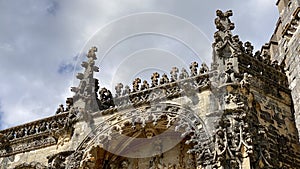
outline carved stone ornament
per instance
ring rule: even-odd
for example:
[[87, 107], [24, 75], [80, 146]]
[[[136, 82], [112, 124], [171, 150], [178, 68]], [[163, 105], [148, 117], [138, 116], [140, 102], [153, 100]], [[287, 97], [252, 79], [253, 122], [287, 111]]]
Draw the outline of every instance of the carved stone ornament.
[[[144, 128], [145, 134], [145, 139], [150, 139], [158, 133], [154, 129], [148, 128], [150, 124], [152, 126], [160, 126], [159, 128], [171, 129], [180, 132], [182, 138], [188, 137], [186, 144], [190, 144], [193, 148], [188, 152], [195, 154], [199, 157], [199, 163], [204, 163], [203, 159], [204, 160], [212, 160], [212, 155], [210, 152], [210, 134], [205, 130], [205, 125], [201, 119], [193, 112], [192, 112], [187, 108], [182, 108], [175, 105], [169, 104], [157, 104], [156, 106], [147, 108], [141, 111], [132, 111], [129, 113], [125, 112], [117, 115], [118, 122], [108, 123], [112, 120], [109, 119], [97, 126], [95, 130], [90, 133], [83, 142], [77, 149], [79, 150], [83, 150], [90, 153], [94, 146], [99, 145], [104, 149], [110, 152], [115, 152], [114, 148], [109, 148], [109, 145], [114, 144], [114, 140], [113, 137], [116, 138], [115, 133], [125, 134], [126, 132], [125, 126], [131, 126], [132, 131], [138, 131]], [[93, 162], [94, 153], [90, 154], [92, 155], [86, 154], [84, 156], [85, 165], [94, 165]], [[160, 162], [159, 161], [160, 156], [154, 156], [152, 161], [152, 166], [159, 166]], [[158, 152], [153, 154], [159, 154], [163, 151], [158, 147], [152, 149]], [[198, 154], [204, 152], [209, 153], [206, 155]], [[114, 119], [117, 117], [113, 117], [110, 119]], [[130, 154], [126, 154], [127, 157]], [[155, 147], [156, 144], [152, 145]], [[120, 151], [120, 146], [118, 152]]]

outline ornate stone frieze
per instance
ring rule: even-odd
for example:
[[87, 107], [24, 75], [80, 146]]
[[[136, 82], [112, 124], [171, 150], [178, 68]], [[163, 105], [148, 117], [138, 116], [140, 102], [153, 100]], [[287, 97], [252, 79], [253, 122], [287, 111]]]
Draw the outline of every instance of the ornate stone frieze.
[[63, 145], [64, 142], [69, 141], [72, 136], [74, 130], [73, 125], [77, 120], [78, 111], [74, 107], [70, 111], [66, 112], [47, 118], [26, 124], [12, 128], [1, 131], [1, 136], [3, 141], [0, 142], [0, 157], [8, 156], [19, 153], [33, 150], [38, 149], [49, 146], [55, 145], [60, 146], [58, 145]]
[[212, 76], [212, 72], [209, 72], [206, 64], [202, 64], [198, 75], [195, 65], [199, 63], [193, 62], [191, 68], [194, 73], [194, 75], [190, 77], [185, 77], [182, 79], [177, 79], [178, 68], [174, 67], [171, 72], [171, 82], [165, 73], [160, 79], [160, 84], [159, 81], [159, 75], [157, 72], [153, 73], [152, 78], [152, 84], [151, 88], [147, 82], [148, 81], [144, 81], [140, 89], [138, 91], [137, 81], [134, 81], [134, 87], [132, 90], [128, 87], [122, 91], [123, 84], [119, 82], [115, 88], [117, 93], [115, 99], [114, 97], [114, 102], [117, 107], [124, 106], [130, 104], [140, 104], [149, 102], [165, 98], [171, 98], [181, 96], [187, 96], [193, 93], [198, 90], [203, 90], [205, 87], [209, 89], [210, 83], [209, 77]]

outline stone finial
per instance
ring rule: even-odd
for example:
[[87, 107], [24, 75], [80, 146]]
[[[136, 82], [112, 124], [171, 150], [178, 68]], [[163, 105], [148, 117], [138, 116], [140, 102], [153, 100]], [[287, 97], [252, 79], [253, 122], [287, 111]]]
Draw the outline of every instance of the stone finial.
[[244, 43], [245, 51], [245, 53], [251, 56], [253, 56], [253, 51], [254, 47], [252, 46], [251, 42], [248, 41]]
[[172, 70], [170, 72], [171, 77], [170, 81], [173, 82], [177, 80], [177, 78], [179, 70], [177, 67], [172, 67]]
[[136, 92], [139, 91], [139, 84], [141, 83], [141, 79], [140, 78], [136, 78], [133, 82], [132, 85], [133, 83], [133, 88], [132, 92]]
[[123, 91], [122, 96], [129, 95], [131, 92], [131, 90], [129, 86], [127, 85], [126, 85], [124, 90]]
[[97, 105], [99, 105], [99, 109], [102, 110], [112, 107], [116, 106], [114, 105], [112, 93], [109, 91], [111, 90], [109, 90], [104, 87], [105, 88], [101, 88], [101, 90], [99, 92], [99, 96], [100, 104]]
[[158, 80], [159, 76], [160, 76], [158, 72], [154, 72], [151, 77], [152, 83], [152, 87], [154, 87], [158, 86]]
[[89, 58], [93, 58], [91, 59], [96, 60], [97, 59], [96, 54], [97, 50], [98, 51], [97, 47], [94, 46], [92, 47], [91, 48], [88, 52], [87, 57]]
[[184, 67], [183, 69], [182, 67], [181, 72], [179, 76], [179, 79], [184, 79], [189, 77], [189, 75], [186, 69]]
[[271, 57], [269, 53], [270, 52], [264, 51], [262, 55], [263, 59], [263, 62], [266, 64], [271, 65]]
[[197, 74], [198, 63], [196, 62], [192, 62], [189, 68], [190, 68], [191, 72], [191, 76], [196, 76]]
[[207, 63], [203, 63], [202, 62], [201, 67], [199, 70], [199, 74], [203, 74], [208, 72], [209, 71], [209, 67], [205, 64]]
[[163, 74], [160, 80], [160, 85], [162, 85], [170, 82], [169, 81], [169, 80], [166, 74]]
[[86, 55], [87, 59], [87, 61], [83, 61], [81, 65], [85, 70], [81, 73], [78, 73], [76, 77], [80, 80], [79, 86], [77, 87], [72, 87], [70, 90], [76, 94], [73, 97], [74, 106], [82, 108], [86, 110], [90, 110], [95, 111], [97, 110], [97, 91], [99, 90], [98, 81], [94, 76], [94, 72], [99, 72], [99, 67], [95, 66], [95, 60], [97, 59], [96, 55], [97, 49], [96, 47], [91, 47], [91, 48]]
[[69, 111], [73, 105], [73, 98], [67, 98], [66, 101], [66, 111]]
[[141, 90], [144, 90], [149, 89], [149, 85], [147, 81], [145, 80], [144, 80], [142, 85], [141, 86]]
[[233, 14], [232, 10], [229, 10], [225, 12], [220, 11], [222, 10], [217, 10], [216, 13], [217, 19], [216, 17], [215, 22], [216, 28], [220, 31], [221, 31], [225, 32], [229, 30], [233, 30], [235, 26], [234, 27], [234, 23], [231, 23], [230, 19], [228, 18], [233, 15]]
[[235, 72], [233, 68], [233, 64], [230, 62], [228, 62], [226, 66], [225, 75], [224, 82], [226, 83], [230, 83], [235, 82]]
[[123, 84], [122, 83], [118, 83], [115, 87], [116, 95], [116, 97], [120, 97], [121, 95], [122, 90], [123, 86]]
[[64, 112], [64, 108], [63, 104], [60, 104], [56, 111], [56, 114], [59, 114]]

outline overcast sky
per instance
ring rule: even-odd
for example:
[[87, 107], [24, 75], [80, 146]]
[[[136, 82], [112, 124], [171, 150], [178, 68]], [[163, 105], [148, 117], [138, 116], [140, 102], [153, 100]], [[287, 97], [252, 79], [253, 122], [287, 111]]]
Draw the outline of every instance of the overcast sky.
[[[245, 1], [229, 0], [185, 0], [91, 0], [87, 1], [81, 0], [28, 0], [24, 1], [14, 0], [0, 0], [0, 75], [1, 79], [0, 88], [0, 129], [2, 129], [52, 115], [60, 103], [64, 103], [66, 98], [71, 96], [70, 87], [79, 83], [72, 74], [83, 71], [76, 65], [83, 60], [83, 54], [92, 45], [96, 45], [100, 50], [97, 63], [101, 71], [96, 75], [100, 80], [100, 85], [111, 89], [115, 82], [123, 80], [125, 84], [137, 76], [149, 75], [154, 71], [167, 72], [166, 67], [171, 70], [171, 65], [178, 63], [178, 67], [188, 65], [191, 61], [210, 62], [211, 45], [215, 28], [214, 21], [216, 9], [227, 10], [232, 8], [234, 15], [231, 19], [235, 24], [234, 34], [239, 34], [241, 41], [251, 41], [257, 50], [268, 40], [273, 32], [278, 16], [275, 0], [249, 0]], [[184, 45], [178, 40], [158, 34], [150, 34], [144, 33], [121, 41], [117, 44], [109, 43], [111, 39], [118, 38], [118, 34], [123, 31], [127, 32], [137, 27], [145, 27], [150, 30], [167, 26], [168, 22], [163, 21], [164, 17], [158, 17], [159, 22], [154, 24], [141, 14], [146, 13], [160, 14], [164, 16], [169, 16], [179, 22], [184, 21], [188, 26], [184, 28], [175, 24], [174, 29], [162, 28], [186, 36], [192, 26], [196, 27], [200, 34], [193, 33], [195, 40], [193, 44]], [[126, 18], [140, 15], [143, 20], [134, 20], [118, 23]], [[115, 27], [107, 31], [111, 25]], [[187, 47], [193, 46], [194, 51]], [[135, 67], [129, 71], [129, 67]]]

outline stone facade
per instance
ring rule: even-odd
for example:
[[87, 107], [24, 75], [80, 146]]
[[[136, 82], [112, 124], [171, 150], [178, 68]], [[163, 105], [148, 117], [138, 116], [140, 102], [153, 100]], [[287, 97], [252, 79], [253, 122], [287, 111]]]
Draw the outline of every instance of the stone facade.
[[294, 104], [297, 128], [300, 129], [300, 77], [299, 73], [300, 71], [300, 28], [299, 24], [300, 16], [300, 0], [278, 0], [276, 4], [278, 8], [280, 16], [277, 23], [275, 30], [271, 38], [270, 42], [263, 46], [262, 50], [268, 51], [273, 59], [280, 61], [284, 60], [286, 67], [289, 83], [289, 87], [292, 91], [292, 96]]
[[292, 168], [296, 169], [300, 168], [300, 148], [298, 131], [296, 127], [292, 97], [286, 73], [285, 58], [278, 62], [271, 59], [270, 49], [254, 52], [250, 42], [241, 42], [238, 36], [231, 33], [235, 26], [230, 19], [233, 14], [231, 10], [224, 12], [217, 9], [215, 23], [217, 30], [214, 35], [213, 50], [213, 62], [210, 68], [203, 62], [200, 67], [196, 62], [191, 63], [189, 70], [173, 67], [170, 72], [170, 77], [154, 72], [149, 83], [138, 78], [134, 80], [131, 87], [118, 83], [115, 88], [115, 97], [109, 89], [99, 87], [98, 81], [94, 76], [94, 72], [98, 72], [99, 68], [95, 64], [97, 48], [93, 46], [87, 53], [87, 60], [80, 65], [86, 70], [76, 76], [80, 81], [79, 86], [70, 88], [75, 93], [73, 97], [67, 99], [66, 106], [60, 105], [54, 116], [0, 131], [0, 168], [29, 169], [33, 168], [44, 169], [69, 169], [73, 168], [106, 169], [207, 169], [215, 168], [228, 169]]

